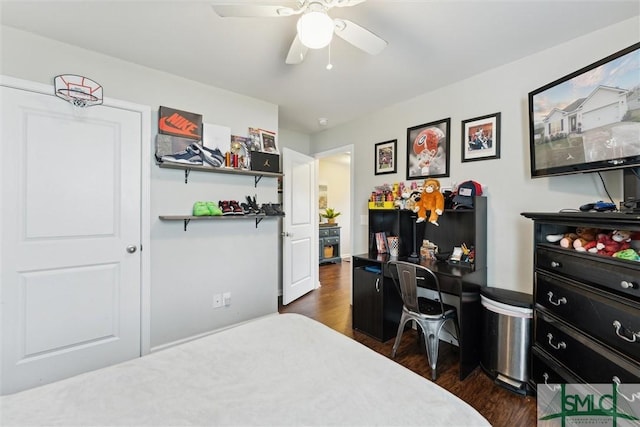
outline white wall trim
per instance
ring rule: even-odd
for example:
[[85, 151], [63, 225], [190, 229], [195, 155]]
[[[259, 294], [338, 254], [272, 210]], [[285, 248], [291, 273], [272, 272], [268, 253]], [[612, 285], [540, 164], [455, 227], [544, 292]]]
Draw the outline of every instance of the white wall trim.
[[[140, 322], [141, 332], [141, 355], [148, 354], [150, 350], [151, 316], [150, 295], [151, 288], [150, 283], [150, 184], [151, 134], [151, 108], [147, 106], [105, 97], [103, 101], [103, 105], [116, 108], [123, 109], [139, 113], [141, 121], [141, 133], [140, 137], [141, 143], [141, 233], [140, 237], [141, 257], [141, 317]], [[54, 95], [54, 87], [51, 85], [0, 75], [0, 86], [2, 86], [44, 94]]]

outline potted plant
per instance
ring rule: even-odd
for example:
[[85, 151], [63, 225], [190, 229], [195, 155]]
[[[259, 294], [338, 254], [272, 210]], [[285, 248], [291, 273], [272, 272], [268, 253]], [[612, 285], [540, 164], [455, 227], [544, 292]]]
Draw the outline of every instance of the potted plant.
[[334, 224], [335, 222], [335, 218], [339, 216], [341, 213], [336, 211], [332, 208], [326, 208], [324, 213], [320, 215], [328, 220], [326, 221], [330, 224]]

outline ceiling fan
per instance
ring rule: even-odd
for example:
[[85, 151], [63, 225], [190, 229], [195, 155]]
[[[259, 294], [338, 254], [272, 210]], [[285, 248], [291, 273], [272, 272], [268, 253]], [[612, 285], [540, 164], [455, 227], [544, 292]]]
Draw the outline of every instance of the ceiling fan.
[[357, 24], [345, 19], [331, 18], [327, 12], [334, 7], [349, 7], [362, 3], [366, 0], [297, 0], [294, 7], [258, 4], [220, 4], [212, 5], [215, 12], [222, 18], [233, 17], [285, 17], [295, 15], [302, 15], [297, 22], [297, 33], [291, 45], [285, 61], [288, 64], [300, 64], [304, 59], [309, 49], [319, 49], [325, 47], [331, 42], [334, 33], [354, 46], [372, 55], [380, 53], [386, 46], [387, 42], [370, 31]]

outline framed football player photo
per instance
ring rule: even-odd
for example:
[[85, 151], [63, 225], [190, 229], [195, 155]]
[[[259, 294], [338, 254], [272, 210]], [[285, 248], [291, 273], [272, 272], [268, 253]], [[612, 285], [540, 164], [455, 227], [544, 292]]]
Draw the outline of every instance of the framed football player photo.
[[423, 179], [429, 177], [434, 178], [450, 176], [449, 167], [450, 162], [449, 158], [450, 148], [450, 118], [440, 120], [412, 127], [407, 129], [407, 164], [406, 179], [410, 180]]
[[462, 121], [462, 162], [466, 162], [500, 158], [500, 124], [501, 112], [491, 114]]
[[392, 173], [396, 173], [396, 156], [397, 140], [392, 140], [375, 144], [375, 175], [378, 175]]

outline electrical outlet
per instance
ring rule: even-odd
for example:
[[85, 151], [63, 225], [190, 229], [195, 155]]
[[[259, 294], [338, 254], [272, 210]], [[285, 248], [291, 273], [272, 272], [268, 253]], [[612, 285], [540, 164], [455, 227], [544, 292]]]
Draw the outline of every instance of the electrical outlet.
[[223, 303], [222, 294], [214, 294], [213, 299], [213, 308], [219, 308], [223, 306]]
[[227, 307], [231, 305], [231, 292], [225, 292], [223, 295], [223, 303], [225, 307]]

